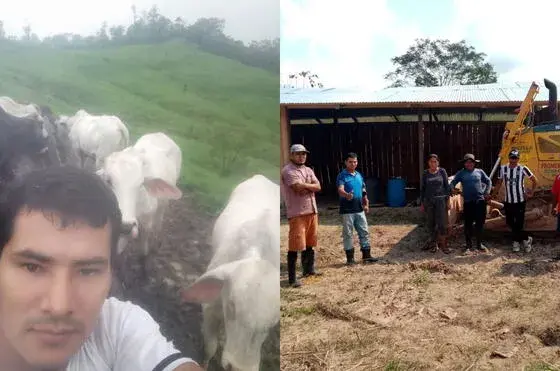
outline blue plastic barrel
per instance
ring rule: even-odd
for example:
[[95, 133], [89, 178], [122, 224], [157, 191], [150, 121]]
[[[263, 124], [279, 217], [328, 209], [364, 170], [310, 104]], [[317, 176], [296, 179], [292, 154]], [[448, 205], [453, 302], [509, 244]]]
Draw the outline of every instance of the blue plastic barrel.
[[379, 179], [374, 177], [371, 177], [366, 179], [365, 184], [366, 182], [366, 188], [368, 195], [369, 203], [371, 204], [375, 204], [379, 202], [380, 198], [379, 184]]
[[405, 180], [399, 177], [389, 179], [388, 183], [387, 198], [389, 208], [390, 207], [402, 207], [406, 206], [406, 193], [405, 189], [406, 185]]

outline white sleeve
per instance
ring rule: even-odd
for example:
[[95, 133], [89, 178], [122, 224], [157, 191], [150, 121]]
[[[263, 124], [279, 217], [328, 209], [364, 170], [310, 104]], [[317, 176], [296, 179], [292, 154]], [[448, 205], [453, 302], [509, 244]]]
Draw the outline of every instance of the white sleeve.
[[130, 302], [123, 302], [114, 298], [110, 298], [111, 304], [110, 328], [115, 331], [115, 359], [113, 371], [172, 371], [180, 365], [191, 362], [198, 365], [195, 361], [181, 354], [172, 343], [165, 338], [160, 331], [160, 327], [146, 310]]

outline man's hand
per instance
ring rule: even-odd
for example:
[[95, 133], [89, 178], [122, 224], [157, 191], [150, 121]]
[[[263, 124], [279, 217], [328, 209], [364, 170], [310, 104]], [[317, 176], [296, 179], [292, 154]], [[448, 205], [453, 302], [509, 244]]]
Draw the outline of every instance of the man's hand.
[[307, 193], [308, 192], [307, 188], [307, 184], [303, 183], [295, 183], [293, 186], [294, 191], [299, 194], [302, 195]]
[[354, 194], [353, 196], [353, 191], [350, 192], [345, 195], [345, 198], [350, 201], [351, 199], [352, 201]]
[[369, 213], [369, 206], [370, 205], [366, 204], [364, 206], [363, 204], [363, 209], [365, 213]]
[[487, 202], [488, 201], [491, 199], [491, 195], [489, 194], [485, 194], [484, 198]]
[[460, 193], [460, 190], [454, 187], [453, 187], [451, 191], [452, 195], [456, 195]]
[[557, 216], [558, 214], [558, 209], [556, 206], [554, 209], [553, 207], [552, 214], [552, 215]]

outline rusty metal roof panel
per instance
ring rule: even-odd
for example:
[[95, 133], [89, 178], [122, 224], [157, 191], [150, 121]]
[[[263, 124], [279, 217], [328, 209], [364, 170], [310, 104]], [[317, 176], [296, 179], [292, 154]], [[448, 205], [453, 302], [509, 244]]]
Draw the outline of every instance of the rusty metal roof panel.
[[[356, 89], [338, 89], [334, 88], [326, 89], [280, 88], [280, 104], [324, 104], [379, 103], [476, 103], [503, 102], [521, 102], [525, 97], [532, 82], [515, 82], [513, 83], [500, 83], [480, 85], [447, 86], [439, 87], [421, 87], [389, 88], [378, 90]], [[540, 83], [540, 91], [535, 101], [548, 101], [548, 90]]]

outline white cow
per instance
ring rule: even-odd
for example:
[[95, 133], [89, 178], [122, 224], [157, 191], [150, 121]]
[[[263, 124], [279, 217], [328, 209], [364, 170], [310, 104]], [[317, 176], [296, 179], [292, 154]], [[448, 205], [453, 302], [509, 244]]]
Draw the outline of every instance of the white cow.
[[225, 325], [225, 342], [222, 355], [222, 366], [244, 371], [258, 371], [261, 359], [261, 348], [270, 330], [280, 321], [280, 273], [279, 269], [280, 261], [280, 193], [279, 186], [261, 175], [256, 175], [237, 186], [232, 193], [227, 205], [215, 223], [212, 239], [214, 254], [205, 274], [198, 278], [195, 283], [182, 292], [184, 301], [202, 303], [203, 313], [202, 331], [204, 335], [207, 361], [211, 359], [217, 351], [220, 328]]
[[148, 255], [148, 236], [161, 231], [164, 214], [170, 199], [178, 199], [182, 197], [182, 192], [176, 185], [182, 165], [182, 155], [181, 150], [173, 140], [162, 132], [147, 134], [138, 139], [135, 145], [111, 154], [106, 158], [102, 168], [96, 172], [112, 187], [117, 198], [122, 215], [123, 236], [119, 242], [119, 255], [128, 242], [129, 238], [136, 239], [140, 236], [140, 241], [144, 255]]
[[67, 128], [72, 149], [71, 162], [78, 162], [73, 164], [89, 170], [95, 171], [101, 168], [106, 157], [113, 153], [121, 150], [125, 148], [129, 145], [129, 132], [127, 127], [118, 117], [111, 115], [92, 115], [81, 109], [72, 117], [66, 119], [66, 121], [59, 120], [59, 126], [63, 124]]

